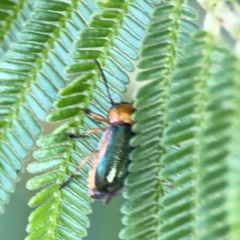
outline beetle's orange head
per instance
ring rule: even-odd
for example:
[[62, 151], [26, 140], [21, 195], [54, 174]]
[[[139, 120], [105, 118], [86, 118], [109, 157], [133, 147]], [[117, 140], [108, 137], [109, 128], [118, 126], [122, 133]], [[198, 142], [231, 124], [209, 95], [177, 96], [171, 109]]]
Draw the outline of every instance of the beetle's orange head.
[[118, 104], [115, 104], [110, 110], [108, 115], [108, 119], [109, 123], [113, 125], [117, 125], [127, 123], [132, 125], [134, 122], [131, 118], [132, 112], [133, 114], [134, 109], [132, 105], [133, 104], [127, 103], [122, 103]]

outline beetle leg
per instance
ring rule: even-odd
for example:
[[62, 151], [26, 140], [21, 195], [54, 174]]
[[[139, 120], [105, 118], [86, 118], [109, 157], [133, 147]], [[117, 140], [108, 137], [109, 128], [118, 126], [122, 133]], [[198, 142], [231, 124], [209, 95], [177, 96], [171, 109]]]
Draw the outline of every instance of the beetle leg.
[[68, 133], [68, 137], [71, 138], [79, 138], [92, 134], [105, 131], [107, 129], [105, 128], [92, 128], [94, 129], [90, 129], [78, 135], [72, 133]]
[[107, 119], [106, 119], [102, 116], [91, 111], [92, 110], [86, 109], [84, 110], [85, 114], [86, 114], [92, 118], [100, 122], [102, 122], [109, 123]]
[[62, 184], [60, 185], [60, 189], [61, 189], [67, 186], [74, 178], [77, 173], [85, 164], [86, 163], [95, 155], [99, 152], [97, 151], [95, 151], [89, 154], [81, 161], [79, 165], [75, 170], [75, 171], [71, 173], [70, 177]]

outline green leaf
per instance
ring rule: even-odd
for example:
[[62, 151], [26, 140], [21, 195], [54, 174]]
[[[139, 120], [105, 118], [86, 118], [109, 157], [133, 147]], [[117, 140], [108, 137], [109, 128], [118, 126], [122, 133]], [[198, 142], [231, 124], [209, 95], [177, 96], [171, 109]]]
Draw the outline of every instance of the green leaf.
[[[161, 218], [159, 218], [162, 206], [159, 201], [164, 193], [164, 183], [159, 175], [160, 170], [164, 161], [164, 157], [161, 161], [161, 157], [163, 150], [161, 140], [162, 135], [167, 122], [163, 117], [166, 111], [166, 103], [170, 97], [168, 87], [171, 83], [171, 76], [174, 69], [178, 51], [189, 42], [190, 37], [183, 37], [183, 33], [188, 36], [188, 30], [181, 23], [185, 21], [185, 26], [188, 19], [188, 15], [186, 16], [185, 6], [177, 1], [171, 1], [175, 3], [164, 3], [155, 6], [150, 27], [147, 35], [143, 42], [144, 43], [141, 55], [142, 58], [138, 65], [142, 70], [137, 77], [137, 81], [148, 81], [148, 83], [139, 90], [136, 96], [135, 106], [137, 110], [133, 115], [133, 119], [137, 121], [133, 128], [138, 134], [132, 139], [131, 144], [136, 147], [131, 154], [133, 162], [129, 169], [131, 173], [127, 178], [125, 182], [127, 187], [126, 193], [123, 194], [129, 201], [123, 206], [122, 210], [126, 215], [123, 221], [127, 226], [121, 231], [120, 235], [121, 239], [145, 239], [150, 237], [150, 239], [162, 239], [160, 234], [156, 229], [161, 225]], [[131, 203], [134, 207], [126, 211], [124, 207]], [[160, 17], [165, 15], [165, 19]], [[185, 151], [189, 151], [188, 147]], [[171, 15], [174, 11], [174, 16]], [[179, 154], [176, 158], [181, 156]]]
[[[164, 164], [162, 175], [169, 180], [175, 189], [168, 189], [162, 201], [163, 206], [162, 217], [164, 223], [160, 229], [163, 239], [183, 237], [191, 234], [195, 234], [197, 238], [216, 238], [228, 235], [228, 221], [226, 211], [226, 197], [224, 197], [227, 188], [228, 170], [226, 162], [228, 154], [223, 152], [230, 147], [230, 140], [229, 136], [230, 122], [228, 118], [232, 116], [233, 84], [230, 70], [227, 75], [223, 73], [227, 67], [232, 67], [233, 57], [221, 43], [216, 44], [212, 36], [204, 32], [198, 32], [194, 37], [193, 41], [186, 47], [183, 59], [179, 60], [178, 64], [173, 76], [172, 85], [170, 91], [172, 94], [168, 106], [168, 113], [166, 117], [170, 122], [163, 138], [163, 142], [166, 152], [162, 160]], [[223, 229], [219, 226], [219, 221], [227, 227]], [[188, 65], [193, 60], [195, 64], [194, 68]], [[178, 146], [173, 152], [172, 147], [177, 144]], [[220, 196], [216, 193], [221, 191]]]

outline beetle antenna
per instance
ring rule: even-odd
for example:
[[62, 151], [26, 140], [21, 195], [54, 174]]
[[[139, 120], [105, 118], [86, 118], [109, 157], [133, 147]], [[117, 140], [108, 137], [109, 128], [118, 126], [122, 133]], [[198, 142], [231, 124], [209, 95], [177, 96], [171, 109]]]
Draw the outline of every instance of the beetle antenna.
[[94, 60], [98, 67], [104, 81], [105, 87], [106, 85], [107, 92], [109, 96], [110, 101], [112, 105], [116, 105], [115, 104], [111, 97], [107, 81], [106, 77], [101, 67], [99, 62], [97, 61], [99, 60], [94, 59]]

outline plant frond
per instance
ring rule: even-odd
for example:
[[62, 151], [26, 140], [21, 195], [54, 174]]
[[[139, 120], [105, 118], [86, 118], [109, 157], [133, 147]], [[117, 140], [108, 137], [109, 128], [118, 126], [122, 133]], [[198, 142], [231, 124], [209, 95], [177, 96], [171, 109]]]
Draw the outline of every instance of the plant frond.
[[[166, 151], [163, 160], [164, 168], [160, 174], [170, 182], [168, 190], [162, 200], [163, 209], [161, 215], [163, 222], [160, 229], [161, 235], [161, 239], [171, 239], [186, 238], [192, 235], [198, 239], [215, 239], [226, 236], [228, 232], [228, 227], [226, 207], [226, 190], [228, 174], [228, 168], [226, 162], [230, 140], [229, 137], [230, 121], [229, 116], [231, 116], [232, 108], [233, 79], [231, 71], [225, 69], [230, 69], [234, 60], [227, 48], [213, 38], [210, 34], [203, 32], [198, 32], [191, 43], [186, 48], [184, 54], [184, 59], [179, 60], [178, 64], [173, 76], [172, 84], [170, 90], [171, 97], [169, 101], [169, 110], [167, 117], [169, 124], [168, 128], [164, 131], [163, 141]], [[217, 194], [220, 190], [221, 194]]]
[[229, 170], [227, 180], [227, 189], [226, 193], [227, 197], [227, 202], [228, 220], [230, 233], [229, 234], [230, 239], [236, 240], [239, 235], [239, 228], [237, 227], [239, 224], [238, 211], [239, 213], [239, 195], [240, 197], [239, 184], [240, 180], [239, 175], [239, 158], [240, 154], [239, 150], [240, 134], [239, 136], [240, 130], [240, 122], [239, 99], [240, 86], [239, 79], [239, 59], [234, 60], [236, 61], [232, 61], [232, 65], [229, 66], [232, 72], [232, 78], [228, 78], [227, 81], [231, 81], [233, 84], [233, 92], [232, 97], [233, 109], [231, 117], [232, 117], [231, 122], [231, 126], [228, 133], [230, 137], [229, 152], [228, 156], [226, 160]]
[[[87, 189], [86, 185], [82, 184], [71, 183], [68, 188], [63, 191], [60, 190], [60, 181], [64, 183], [65, 179], [63, 173], [66, 163], [63, 158], [70, 158], [76, 164], [80, 161], [81, 157], [76, 150], [76, 152], [72, 152], [70, 157], [69, 150], [73, 149], [73, 143], [69, 141], [68, 137], [66, 133], [58, 133], [58, 134], [46, 136], [37, 143], [42, 147], [33, 154], [38, 161], [28, 165], [28, 171], [32, 173], [44, 173], [29, 180], [27, 186], [30, 189], [37, 189], [43, 187], [45, 187], [30, 200], [29, 205], [33, 207], [38, 206], [29, 217], [30, 222], [27, 229], [30, 234], [28, 235], [27, 239], [36, 239], [36, 237], [43, 239], [48, 238], [46, 237], [57, 238], [52, 236], [62, 237], [65, 239], [70, 239], [86, 236], [86, 229], [89, 225], [89, 221], [84, 214], [90, 214], [89, 202], [91, 201], [87, 194]], [[82, 170], [79, 178], [85, 178], [90, 167], [85, 166]], [[61, 146], [57, 144], [61, 142]], [[75, 169], [71, 166], [71, 170]]]
[[0, 4], [1, 13], [0, 16], [0, 45], [2, 46], [0, 49], [0, 53], [1, 59], [4, 59], [4, 56], [7, 51], [10, 47], [10, 44], [17, 40], [17, 35], [21, 30], [24, 24], [29, 17], [29, 15], [33, 8], [32, 7], [31, 3], [24, 0], [17, 1], [9, 0], [2, 0]]
[[134, 126], [134, 131], [138, 133], [132, 140], [132, 145], [136, 147], [133, 151], [131, 155], [133, 162], [130, 166], [130, 170], [131, 174], [127, 177], [126, 182], [127, 189], [124, 196], [130, 200], [122, 206], [122, 212], [127, 215], [123, 219], [123, 223], [127, 225], [120, 235], [121, 239], [157, 239], [160, 237], [157, 229], [160, 223], [159, 215], [162, 207], [159, 200], [162, 196], [164, 192], [163, 181], [159, 176], [159, 172], [161, 168], [162, 164], [160, 160], [163, 153], [163, 150], [160, 142], [165, 124], [164, 116], [166, 109], [166, 103], [169, 97], [168, 88], [170, 83], [171, 75], [175, 67], [176, 58], [180, 58], [181, 48], [189, 43], [191, 32], [198, 29], [191, 21], [191, 17], [195, 16], [193, 10], [188, 8], [182, 1], [169, 1], [155, 6], [152, 16], [152, 21], [145, 39], [143, 49], [141, 54], [142, 58], [138, 66], [142, 70], [137, 77], [137, 81], [150, 81], [138, 91], [136, 98], [135, 105], [137, 110], [133, 117], [137, 122]]
[[[72, 62], [68, 55], [73, 48], [72, 20], [84, 27], [92, 11], [85, 11], [87, 8], [85, 3], [71, 5], [68, 3], [60, 1], [40, 1], [36, 4], [36, 8], [31, 13], [31, 17], [21, 30], [18, 41], [14, 42], [8, 52], [6, 53], [4, 61], [0, 61], [0, 86], [1, 96], [0, 100], [1, 112], [0, 126], [1, 130], [1, 143], [0, 147], [1, 163], [1, 184], [6, 197], [8, 193], [14, 191], [14, 187], [15, 183], [18, 179], [18, 173], [22, 168], [23, 162], [26, 158], [28, 154], [28, 149], [34, 145], [34, 138], [41, 133], [41, 129], [36, 118], [43, 120], [46, 118], [48, 109], [52, 107], [52, 103], [58, 96], [58, 89], [64, 86], [66, 76], [63, 69], [66, 64]], [[17, 155], [17, 164], [12, 164], [15, 154], [7, 155], [5, 151], [15, 152]], [[29, 6], [22, 1], [21, 1], [13, 7], [17, 8]], [[76, 15], [76, 9], [81, 8], [85, 5], [84, 11], [84, 16], [78, 13]], [[0, 203], [0, 212], [3, 212], [3, 204], [9, 200], [4, 197], [4, 201]], [[31, 9], [24, 11], [28, 14]], [[11, 175], [6, 174], [7, 169]], [[18, 23], [22, 24], [23, 20]]]

